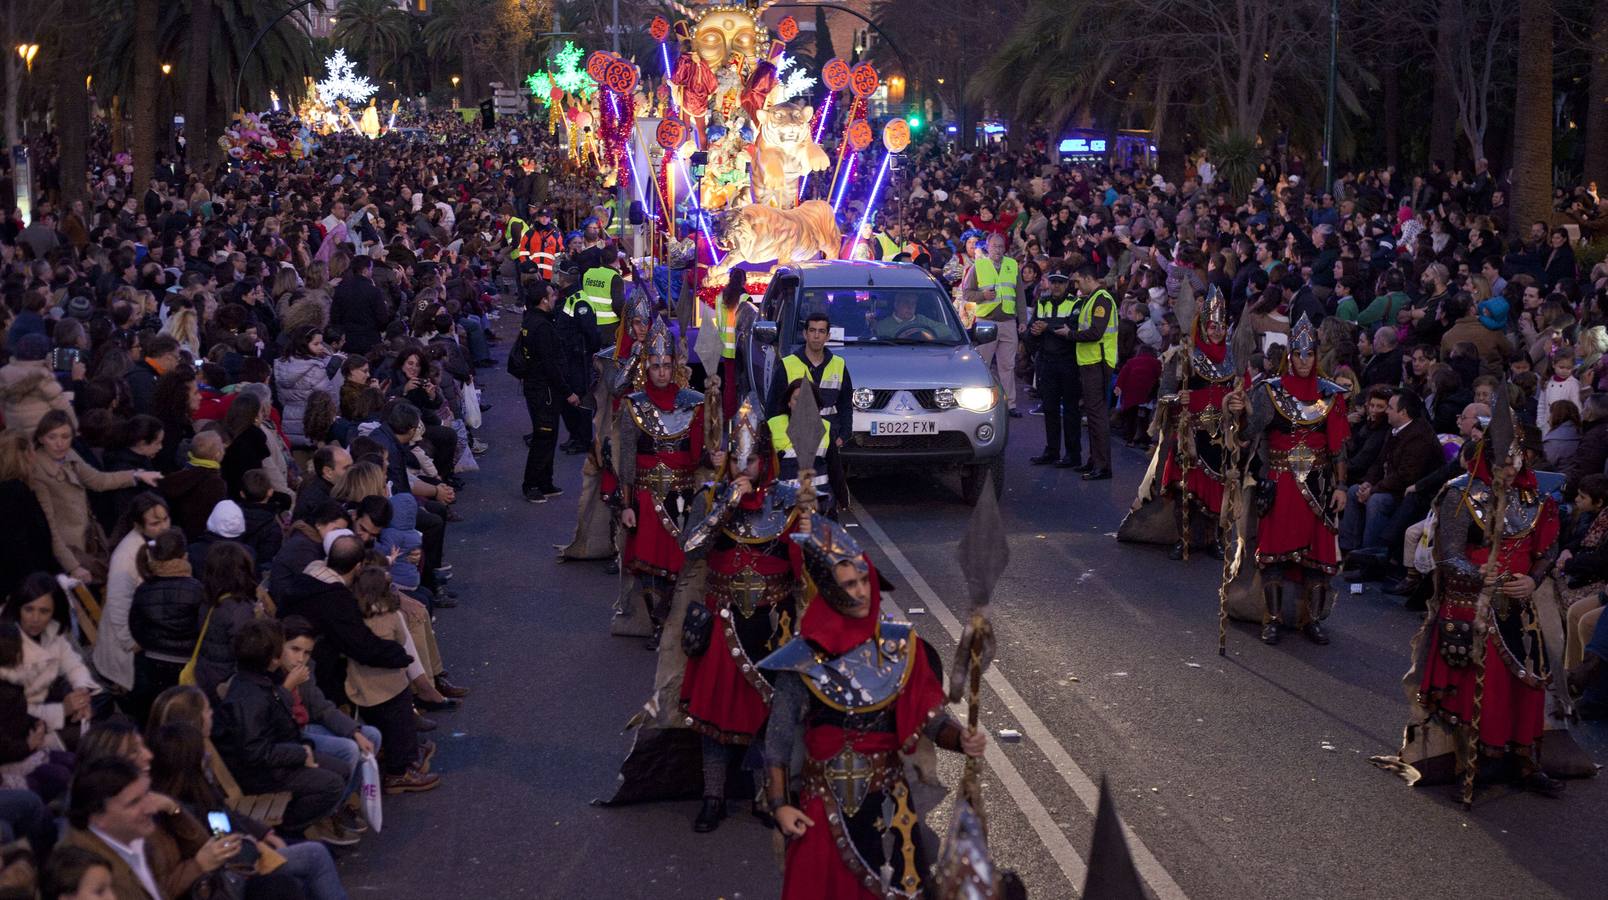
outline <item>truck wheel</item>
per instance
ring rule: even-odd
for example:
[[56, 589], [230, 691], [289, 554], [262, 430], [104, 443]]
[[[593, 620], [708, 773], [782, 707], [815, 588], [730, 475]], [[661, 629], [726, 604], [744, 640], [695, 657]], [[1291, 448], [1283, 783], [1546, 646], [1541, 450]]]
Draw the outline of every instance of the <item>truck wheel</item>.
[[980, 498], [986, 482], [991, 479], [996, 499], [1003, 495], [1004, 460], [1002, 456], [985, 463], [964, 465], [961, 474], [961, 484], [963, 500], [968, 505], [975, 505]]

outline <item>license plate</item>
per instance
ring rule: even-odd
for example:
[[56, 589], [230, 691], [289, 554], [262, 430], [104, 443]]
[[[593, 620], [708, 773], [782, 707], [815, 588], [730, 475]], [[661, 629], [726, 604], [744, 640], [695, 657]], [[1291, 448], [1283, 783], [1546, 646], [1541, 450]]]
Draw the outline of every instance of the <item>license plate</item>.
[[878, 420], [870, 423], [870, 434], [874, 436], [881, 435], [928, 435], [937, 433], [936, 422], [930, 420], [912, 419], [905, 420]]

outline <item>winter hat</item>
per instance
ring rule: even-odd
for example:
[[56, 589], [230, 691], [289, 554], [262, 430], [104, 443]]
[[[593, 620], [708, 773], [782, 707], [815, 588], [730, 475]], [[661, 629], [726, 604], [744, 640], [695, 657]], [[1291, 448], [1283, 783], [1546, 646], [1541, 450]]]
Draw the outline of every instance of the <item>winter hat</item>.
[[233, 539], [243, 534], [245, 530], [245, 520], [242, 508], [233, 500], [224, 500], [215, 505], [207, 520], [206, 525], [208, 531], [225, 538]]
[[76, 296], [67, 301], [66, 308], [67, 315], [80, 320], [88, 320], [93, 315], [93, 303], [88, 297]]
[[20, 361], [37, 361], [44, 360], [49, 353], [51, 347], [49, 339], [43, 333], [30, 333], [24, 335], [16, 341], [14, 348], [14, 357]]

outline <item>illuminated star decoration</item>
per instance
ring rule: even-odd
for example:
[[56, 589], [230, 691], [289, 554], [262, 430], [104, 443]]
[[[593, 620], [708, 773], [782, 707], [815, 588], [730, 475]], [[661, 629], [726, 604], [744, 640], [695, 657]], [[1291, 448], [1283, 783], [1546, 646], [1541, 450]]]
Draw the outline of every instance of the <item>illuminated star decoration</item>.
[[816, 79], [800, 68], [796, 66], [797, 59], [791, 55], [783, 54], [776, 62], [778, 84], [773, 90], [779, 93], [775, 102], [781, 103], [806, 94], [816, 83]]
[[586, 73], [583, 63], [585, 52], [572, 42], [566, 42], [554, 57], [552, 70], [537, 72], [527, 76], [526, 83], [533, 96], [544, 105], [550, 104], [552, 89], [556, 87], [566, 94], [575, 95], [588, 99], [596, 93], [597, 83]]
[[334, 54], [326, 60], [325, 64], [328, 76], [317, 84], [319, 94], [329, 100], [344, 100], [350, 103], [362, 103], [377, 92], [377, 85], [368, 79], [356, 74], [354, 70], [354, 63], [348, 59], [344, 49], [337, 49]]

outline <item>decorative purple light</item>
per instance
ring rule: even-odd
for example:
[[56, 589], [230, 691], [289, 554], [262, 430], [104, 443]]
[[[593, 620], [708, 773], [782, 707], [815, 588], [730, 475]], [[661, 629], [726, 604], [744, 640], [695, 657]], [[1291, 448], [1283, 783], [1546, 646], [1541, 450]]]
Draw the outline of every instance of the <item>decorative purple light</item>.
[[[667, 85], [672, 76], [672, 72], [670, 60], [666, 43], [662, 42], [659, 44], [664, 70], [664, 75]], [[673, 115], [679, 115], [677, 107], [674, 98], [673, 91], [668, 93], [671, 110]]]
[[832, 104], [835, 97], [835, 91], [829, 91], [818, 120], [815, 133], [813, 138], [817, 145], [820, 141], [826, 122], [830, 115]]
[[860, 238], [860, 232], [870, 220], [878, 200], [881, 188], [889, 169], [892, 154], [885, 152], [883, 156], [883, 160], [861, 219], [855, 229], [850, 249], [849, 258], [852, 259]]
[[835, 198], [833, 202], [833, 209], [836, 214], [848, 192], [854, 173], [858, 159], [858, 153], [850, 154], [843, 181], [835, 187]]

